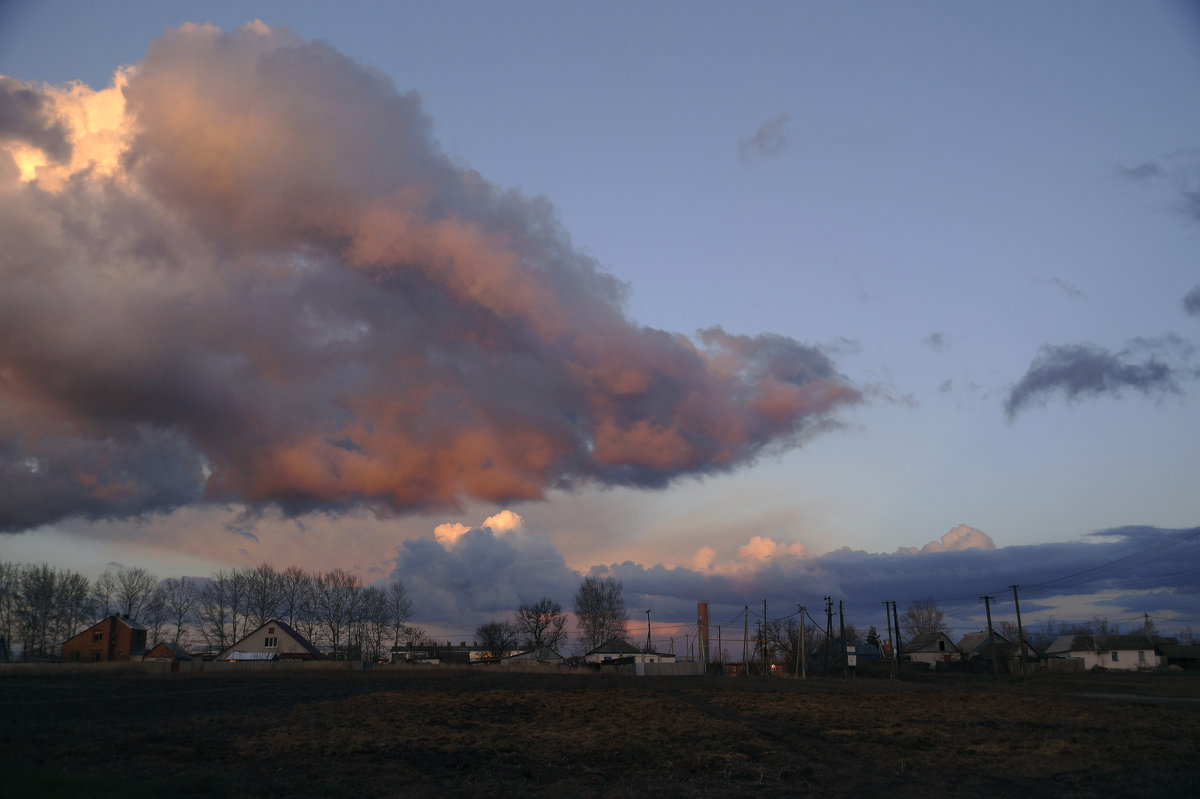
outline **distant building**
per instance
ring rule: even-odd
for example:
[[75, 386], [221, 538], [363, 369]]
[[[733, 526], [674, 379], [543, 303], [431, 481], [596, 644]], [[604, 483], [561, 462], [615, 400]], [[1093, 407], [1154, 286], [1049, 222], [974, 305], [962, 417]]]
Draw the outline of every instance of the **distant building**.
[[272, 620], [265, 623], [258, 628], [218, 654], [216, 660], [222, 661], [277, 660], [312, 660], [323, 659], [321, 652], [308, 641], [303, 635], [285, 623], [278, 620]]
[[190, 660], [191, 658], [184, 648], [170, 642], [162, 641], [150, 649], [143, 657], [143, 661], [177, 661]]
[[65, 662], [114, 662], [140, 659], [146, 652], [146, 628], [125, 616], [111, 615], [64, 642], [61, 647], [61, 659]]
[[901, 648], [902, 659], [914, 663], [928, 663], [931, 669], [936, 669], [943, 664], [951, 664], [959, 661], [962, 653], [943, 631], [919, 635], [904, 643]]
[[1049, 658], [1067, 658], [1081, 660], [1085, 669], [1133, 670], [1156, 669], [1166, 664], [1159, 652], [1159, 647], [1177, 645], [1178, 641], [1172, 637], [1148, 637], [1144, 635], [1118, 635], [1096, 636], [1088, 634], [1074, 634], [1057, 637], [1047, 648], [1044, 654]]
[[675, 663], [675, 655], [653, 652], [645, 652], [619, 638], [612, 638], [584, 655], [585, 662], [592, 663], [598, 663], [613, 662], [618, 660], [637, 663]]

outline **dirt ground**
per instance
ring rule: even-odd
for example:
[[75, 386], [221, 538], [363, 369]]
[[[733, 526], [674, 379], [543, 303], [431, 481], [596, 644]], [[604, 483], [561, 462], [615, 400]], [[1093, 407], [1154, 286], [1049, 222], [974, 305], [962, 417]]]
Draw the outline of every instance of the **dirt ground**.
[[886, 679], [622, 678], [588, 675], [525, 675], [491, 671], [443, 673], [388, 668], [361, 673], [0, 678], [0, 793], [6, 796], [238, 797], [533, 796], [951, 796], [1200, 796], [1200, 674], [1080, 675], [994, 682], [988, 677]]

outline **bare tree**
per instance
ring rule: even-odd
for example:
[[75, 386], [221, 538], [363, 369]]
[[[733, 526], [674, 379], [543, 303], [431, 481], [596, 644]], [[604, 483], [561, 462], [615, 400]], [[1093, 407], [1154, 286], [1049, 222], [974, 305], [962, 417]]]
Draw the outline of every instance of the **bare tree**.
[[518, 632], [516, 625], [507, 621], [491, 621], [477, 626], [474, 637], [477, 644], [486, 649], [489, 655], [495, 659], [503, 658], [517, 646]]
[[392, 626], [393, 640], [393, 646], [397, 646], [404, 635], [407, 621], [412, 617], [412, 602], [403, 583], [397, 579], [387, 587], [387, 604]]
[[99, 621], [117, 612], [113, 598], [116, 592], [116, 580], [114, 574], [107, 570], [92, 584], [91, 607], [92, 611], [91, 616], [93, 621]]
[[140, 623], [157, 584], [156, 579], [148, 572], [140, 567], [120, 567], [114, 577], [115, 586], [114, 597], [118, 613]]
[[163, 594], [164, 606], [170, 626], [170, 644], [181, 646], [186, 637], [187, 627], [197, 600], [195, 584], [186, 577], [166, 579], [161, 586]]
[[277, 617], [283, 597], [283, 583], [281, 575], [268, 563], [262, 563], [257, 567], [246, 572], [247, 612], [248, 618], [248, 630], [256, 628]]
[[900, 618], [900, 623], [908, 640], [920, 635], [939, 632], [944, 629], [944, 614], [933, 598], [915, 601], [906, 608]]
[[319, 575], [316, 579], [316, 593], [317, 607], [329, 635], [329, 640], [332, 647], [334, 659], [338, 658], [339, 649], [357, 612], [357, 604], [360, 587], [358, 578], [339, 568]]
[[170, 626], [170, 612], [167, 606], [165, 594], [161, 587], [156, 587], [145, 605], [142, 615], [142, 624], [146, 628], [148, 647], [152, 648], [162, 641]]
[[[801, 651], [800, 626], [796, 618], [789, 618], [783, 621], [779, 620], [768, 622], [765, 629], [766, 640], [769, 648], [783, 655], [789, 672], [794, 671]], [[822, 632], [814, 624], [806, 624], [804, 630], [803, 651], [810, 658], [815, 656], [820, 641], [818, 637]]]
[[574, 598], [574, 610], [580, 630], [583, 644], [589, 651], [615, 637], [624, 640], [627, 636], [625, 625], [626, 612], [622, 594], [622, 584], [611, 577], [600, 578], [595, 576], [588, 576], [583, 581]]
[[280, 591], [279, 612], [282, 620], [290, 626], [296, 626], [298, 617], [304, 604], [305, 594], [311, 590], [312, 578], [301, 568], [294, 566], [290, 566], [280, 574]]
[[198, 616], [201, 623], [200, 633], [211, 649], [222, 650], [226, 648], [233, 642], [230, 638], [231, 622], [228, 585], [231, 579], [231, 572], [223, 570], [215, 573], [201, 588], [198, 594]]
[[7, 562], [0, 562], [0, 658], [6, 658], [10, 657], [11, 648], [18, 625], [18, 619], [20, 591], [20, 569], [15, 563]]
[[367, 587], [361, 591], [360, 609], [360, 623], [362, 630], [360, 636], [363, 658], [378, 661], [383, 655], [384, 643], [392, 629], [392, 617], [387, 592], [374, 587]]
[[516, 622], [519, 633], [523, 636], [525, 645], [533, 649], [546, 648], [557, 650], [566, 640], [566, 616], [560, 604], [549, 597], [544, 597], [534, 603], [522, 603], [518, 608]]

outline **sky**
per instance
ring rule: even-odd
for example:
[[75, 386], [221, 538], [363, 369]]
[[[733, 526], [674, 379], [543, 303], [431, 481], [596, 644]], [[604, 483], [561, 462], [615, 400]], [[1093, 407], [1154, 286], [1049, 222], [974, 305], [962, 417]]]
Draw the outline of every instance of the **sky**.
[[1200, 623], [1198, 379], [1200, 375], [1200, 13], [1192, 3], [615, 3], [602, 8], [560, 3], [124, 3], [109, 7], [55, 1], [0, 4], [0, 478], [0, 558], [99, 573], [112, 564], [141, 565], [165, 577], [261, 563], [352, 570], [368, 582], [402, 579], [414, 594], [417, 619], [454, 637], [545, 594], [567, 605], [583, 574], [620, 578], [633, 620], [650, 607], [665, 636], [690, 630], [697, 601], [711, 601], [713, 624], [733, 623], [767, 597], [771, 619], [840, 599], [857, 626], [882, 625], [882, 600], [939, 599], [958, 632], [981, 629], [983, 593], [1010, 616], [1015, 583], [1029, 622], [1104, 616], [1135, 628], [1148, 614], [1165, 630]]

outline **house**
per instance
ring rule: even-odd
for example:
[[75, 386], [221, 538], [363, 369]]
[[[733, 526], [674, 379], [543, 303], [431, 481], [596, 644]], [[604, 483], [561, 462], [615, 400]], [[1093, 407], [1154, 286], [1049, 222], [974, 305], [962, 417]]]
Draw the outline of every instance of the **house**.
[[901, 653], [902, 659], [915, 663], [927, 663], [931, 669], [937, 669], [940, 664], [951, 664], [957, 662], [961, 659], [961, 652], [945, 632], [939, 631], [933, 633], [921, 634], [906, 642], [902, 642]]
[[402, 662], [429, 665], [451, 664], [464, 665], [490, 660], [492, 655], [486, 647], [475, 645], [469, 645], [464, 641], [456, 646], [451, 643], [430, 642], [393, 646], [390, 651], [390, 663]]
[[566, 662], [561, 654], [547, 646], [508, 655], [500, 661], [504, 664], [529, 664], [552, 665], [562, 665]]
[[1044, 652], [1048, 658], [1067, 658], [1081, 660], [1085, 669], [1138, 670], [1156, 669], [1166, 664], [1158, 651], [1158, 647], [1178, 645], [1176, 638], [1152, 637], [1141, 635], [1106, 635], [1072, 634], [1057, 637]]
[[1200, 669], [1200, 645], [1177, 645], [1164, 643], [1156, 647], [1163, 665], [1169, 667], [1177, 667], [1185, 669]]
[[621, 660], [625, 662], [642, 663], [675, 663], [675, 655], [652, 652], [644, 652], [622, 639], [614, 637], [584, 655], [585, 662], [596, 664]]
[[301, 634], [285, 623], [278, 620], [270, 620], [218, 654], [216, 660], [222, 661], [271, 660], [312, 660], [323, 659], [323, 655]]
[[61, 659], [66, 662], [110, 662], [140, 659], [146, 652], [146, 629], [128, 616], [111, 615], [62, 643], [61, 648]]
[[163, 662], [190, 660], [190, 656], [184, 648], [176, 644], [164, 641], [162, 641], [150, 649], [143, 657], [143, 661], [165, 661]]
[[1037, 651], [1026, 641], [1020, 646], [1003, 635], [993, 631], [994, 653], [987, 630], [965, 634], [956, 644], [961, 653], [963, 660], [990, 668], [994, 656], [1002, 670], [1006, 672], [1020, 671], [1020, 659], [1023, 653], [1025, 662], [1036, 662], [1039, 658]]

